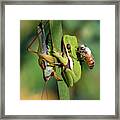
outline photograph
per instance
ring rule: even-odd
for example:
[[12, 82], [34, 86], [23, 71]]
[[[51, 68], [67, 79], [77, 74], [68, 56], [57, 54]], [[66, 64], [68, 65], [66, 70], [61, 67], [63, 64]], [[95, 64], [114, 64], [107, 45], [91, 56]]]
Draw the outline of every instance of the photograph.
[[100, 100], [100, 20], [20, 20], [20, 100]]
[[96, 1], [87, 2], [89, 1], [57, 1], [35, 1], [3, 2], [2, 7], [3, 12], [2, 13], [2, 43], [3, 69], [3, 74], [1, 84], [2, 96], [1, 106], [2, 104], [2, 117], [8, 119], [113, 119], [118, 117], [119, 87], [118, 61], [119, 41], [119, 2], [114, 2], [112, 0], [108, 2]]

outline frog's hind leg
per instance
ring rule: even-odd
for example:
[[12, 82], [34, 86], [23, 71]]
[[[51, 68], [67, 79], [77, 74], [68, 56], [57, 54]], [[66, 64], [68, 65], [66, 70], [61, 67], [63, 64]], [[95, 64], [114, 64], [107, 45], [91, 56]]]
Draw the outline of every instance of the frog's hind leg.
[[70, 73], [71, 70], [67, 68], [63, 71], [65, 72], [62, 72], [62, 77], [63, 75], [64, 80], [66, 83], [68, 87], [72, 87], [73, 85], [73, 79], [71, 75], [71, 71]]

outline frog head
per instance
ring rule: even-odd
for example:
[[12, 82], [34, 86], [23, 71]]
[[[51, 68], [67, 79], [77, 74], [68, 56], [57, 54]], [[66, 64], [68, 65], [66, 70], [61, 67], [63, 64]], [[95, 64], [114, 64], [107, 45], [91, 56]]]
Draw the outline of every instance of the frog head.
[[67, 51], [65, 52], [72, 56], [76, 58], [77, 56], [76, 57], [76, 53], [78, 46], [77, 40], [76, 36], [64, 35], [63, 38], [63, 43], [62, 41], [63, 46], [62, 44], [64, 50]]

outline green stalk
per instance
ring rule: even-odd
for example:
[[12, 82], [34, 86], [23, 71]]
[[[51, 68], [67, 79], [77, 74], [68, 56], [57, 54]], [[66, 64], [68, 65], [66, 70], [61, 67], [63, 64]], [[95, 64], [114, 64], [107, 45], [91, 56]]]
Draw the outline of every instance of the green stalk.
[[[53, 44], [53, 51], [55, 47], [55, 50], [60, 51], [61, 51], [61, 44], [62, 34], [63, 36], [62, 32], [62, 28], [61, 21], [59, 20], [54, 20], [52, 21], [51, 19], [50, 24], [51, 33]], [[69, 89], [64, 81], [62, 77], [61, 77], [62, 79], [62, 81], [57, 81], [58, 89], [59, 99], [62, 100], [69, 100], [70, 98], [69, 93]], [[58, 76], [62, 76], [61, 75], [61, 69], [57, 67], [56, 68], [56, 72]]]

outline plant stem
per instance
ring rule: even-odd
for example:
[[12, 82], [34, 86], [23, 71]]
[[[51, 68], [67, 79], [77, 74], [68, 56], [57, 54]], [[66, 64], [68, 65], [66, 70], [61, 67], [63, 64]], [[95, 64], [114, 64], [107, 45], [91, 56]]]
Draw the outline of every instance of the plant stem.
[[[62, 28], [61, 21], [59, 20], [54, 20], [52, 21], [51, 19], [50, 24], [51, 33], [53, 44], [53, 51], [55, 47], [55, 50], [60, 51], [61, 51], [61, 40], [63, 35], [62, 32]], [[62, 81], [57, 81], [58, 87], [58, 92], [60, 101], [61, 100], [69, 100], [70, 98], [69, 93], [69, 89], [64, 81], [62, 77], [61, 77], [62, 79]], [[61, 71], [61, 69], [57, 67], [56, 66], [56, 71], [57, 75], [61, 76]]]

